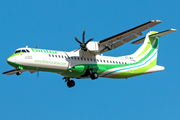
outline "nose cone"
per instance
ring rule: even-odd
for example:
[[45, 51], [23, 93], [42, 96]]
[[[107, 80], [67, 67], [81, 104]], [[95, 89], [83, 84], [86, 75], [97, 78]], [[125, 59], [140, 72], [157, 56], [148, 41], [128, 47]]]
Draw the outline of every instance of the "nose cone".
[[9, 65], [13, 65], [14, 62], [15, 64], [16, 58], [15, 60], [15, 56], [11, 55], [13, 56], [11, 56], [7, 58], [7, 62]]

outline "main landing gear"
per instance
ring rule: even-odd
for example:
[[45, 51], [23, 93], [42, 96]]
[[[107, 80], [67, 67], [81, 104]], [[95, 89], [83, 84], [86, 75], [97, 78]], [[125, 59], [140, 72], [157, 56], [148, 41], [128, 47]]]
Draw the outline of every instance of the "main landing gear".
[[93, 69], [89, 69], [90, 78], [93, 80], [98, 78], [98, 73], [97, 72], [93, 72]]
[[90, 78], [93, 80], [98, 78], [98, 74], [96, 72], [92, 72], [91, 74], [90, 72]]
[[74, 80], [70, 80], [70, 78], [66, 77], [62, 78], [66, 80], [64, 81], [67, 82], [67, 86], [70, 88], [75, 86], [75, 84]]
[[[91, 79], [94, 80], [98, 78], [99, 77], [97, 72], [93, 72], [92, 69], [87, 69], [89, 70], [86, 70], [85, 74], [82, 76], [80, 77], [86, 77], [90, 76]], [[65, 82], [67, 82], [67, 86], [70, 88], [75, 86], [75, 84], [74, 80], [70, 80], [70, 78], [68, 77], [64, 77], [63, 80], [65, 79]]]

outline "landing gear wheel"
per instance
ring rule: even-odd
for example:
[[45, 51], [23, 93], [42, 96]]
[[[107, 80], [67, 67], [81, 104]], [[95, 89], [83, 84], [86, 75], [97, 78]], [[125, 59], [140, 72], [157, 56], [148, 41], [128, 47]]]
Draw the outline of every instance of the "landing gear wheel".
[[21, 75], [21, 72], [17, 72], [16, 74], [17, 76]]
[[74, 80], [71, 80], [67, 82], [67, 86], [70, 88], [75, 86], [75, 84]]
[[90, 78], [93, 80], [98, 78], [98, 74], [96, 72], [92, 72], [94, 73], [90, 74]]

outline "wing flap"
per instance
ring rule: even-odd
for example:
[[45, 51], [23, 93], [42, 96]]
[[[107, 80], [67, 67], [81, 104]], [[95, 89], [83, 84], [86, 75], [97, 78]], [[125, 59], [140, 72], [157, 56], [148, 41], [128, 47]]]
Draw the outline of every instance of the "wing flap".
[[145, 38], [144, 36], [143, 38], [142, 38], [131, 43], [132, 44], [139, 44], [144, 42]]
[[[120, 40], [111, 45], [111, 47], [109, 48], [113, 49], [118, 47], [132, 40], [133, 39], [137, 38], [137, 35], [133, 35], [131, 36], [126, 38], [122, 40]], [[139, 34], [142, 35], [142, 34], [143, 33]]]
[[132, 36], [133, 34], [137, 34], [137, 38], [139, 36], [138, 33], [142, 33], [141, 32], [150, 28], [162, 22], [159, 20], [153, 20], [151, 21], [150, 21], [141, 25], [138, 26], [126, 31], [113, 36], [100, 41], [99, 43], [103, 45], [111, 44], [112, 43], [118, 40], [121, 40], [128, 37]]

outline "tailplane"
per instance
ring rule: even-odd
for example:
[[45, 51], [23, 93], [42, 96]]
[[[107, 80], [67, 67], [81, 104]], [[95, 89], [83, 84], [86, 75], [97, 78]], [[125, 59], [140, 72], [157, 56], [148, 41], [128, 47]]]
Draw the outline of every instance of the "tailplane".
[[173, 32], [177, 30], [174, 29], [169, 29], [171, 30], [162, 31], [164, 32], [159, 32], [159, 33], [155, 31], [151, 31], [148, 33], [147, 33], [146, 37], [143, 38], [132, 43], [133, 44], [138, 44], [144, 42], [142, 46], [133, 54], [131, 56], [137, 61], [141, 62], [149, 60], [151, 61], [150, 64], [154, 66], [155, 64], [156, 66], [157, 60], [157, 55], [158, 51], [159, 39], [160, 37]]

